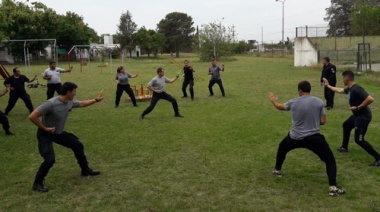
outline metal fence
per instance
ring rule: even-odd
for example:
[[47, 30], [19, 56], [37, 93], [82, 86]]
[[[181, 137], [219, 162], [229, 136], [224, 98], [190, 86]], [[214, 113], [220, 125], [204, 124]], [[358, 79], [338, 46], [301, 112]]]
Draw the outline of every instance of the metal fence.
[[327, 33], [328, 27], [313, 27], [304, 26], [296, 28], [296, 37], [308, 37], [318, 51], [319, 58], [328, 57], [336, 64], [345, 65], [357, 68], [360, 71], [371, 69], [372, 70], [380, 71], [380, 36], [328, 36]]

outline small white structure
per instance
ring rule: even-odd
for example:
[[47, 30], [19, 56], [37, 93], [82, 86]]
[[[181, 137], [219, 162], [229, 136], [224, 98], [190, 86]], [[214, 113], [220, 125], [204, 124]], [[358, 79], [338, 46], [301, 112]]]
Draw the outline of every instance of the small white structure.
[[294, 66], [298, 67], [305, 66], [313, 66], [317, 64], [318, 64], [318, 50], [313, 44], [308, 37], [296, 37], [294, 43]]

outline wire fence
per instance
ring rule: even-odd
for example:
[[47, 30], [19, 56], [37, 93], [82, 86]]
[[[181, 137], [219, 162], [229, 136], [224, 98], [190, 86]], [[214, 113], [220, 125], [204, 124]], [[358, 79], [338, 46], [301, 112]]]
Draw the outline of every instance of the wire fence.
[[308, 37], [313, 44], [316, 49], [318, 49], [319, 58], [328, 57], [336, 64], [346, 65], [354, 67], [361, 71], [370, 69], [375, 70], [380, 70], [380, 36], [328, 36], [328, 27], [313, 27], [303, 26], [296, 28], [296, 37]]

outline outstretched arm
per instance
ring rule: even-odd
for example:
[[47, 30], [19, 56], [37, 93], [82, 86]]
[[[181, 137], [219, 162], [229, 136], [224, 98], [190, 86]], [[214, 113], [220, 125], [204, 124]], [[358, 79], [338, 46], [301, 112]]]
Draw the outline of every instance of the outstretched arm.
[[68, 73], [72, 71], [73, 67], [74, 66], [71, 66], [67, 69], [65, 69], [61, 72], [64, 73]]
[[30, 83], [34, 81], [37, 77], [37, 75], [35, 75], [33, 79], [29, 80], [28, 83]]
[[285, 104], [282, 104], [278, 103], [277, 98], [271, 91], [268, 95], [268, 97], [273, 105], [275, 105], [273, 106], [279, 110], [285, 110]]
[[345, 92], [344, 93], [344, 88], [334, 87], [330, 85], [329, 84], [328, 80], [325, 78], [323, 78], [323, 80], [324, 86], [337, 93], [344, 94]]
[[80, 105], [79, 106], [80, 108], [89, 106], [95, 103], [102, 101], [104, 99], [103, 94], [103, 90], [105, 89], [102, 89], [99, 93], [98, 97], [94, 99], [88, 100], [80, 101]]
[[176, 81], [179, 77], [179, 73], [177, 73], [176, 77], [175, 77], [171, 79], [170, 79], [169, 83], [172, 83]]

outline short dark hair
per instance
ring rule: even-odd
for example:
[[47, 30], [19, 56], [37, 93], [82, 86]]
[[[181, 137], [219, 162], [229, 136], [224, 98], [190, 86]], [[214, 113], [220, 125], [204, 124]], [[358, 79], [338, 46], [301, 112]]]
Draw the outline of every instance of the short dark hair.
[[330, 58], [328, 57], [324, 57], [323, 60], [327, 60], [325, 61], [330, 62]]
[[157, 69], [157, 74], [161, 73], [164, 69], [160, 67]]
[[184, 61], [185, 62], [189, 62], [186, 58]]
[[51, 61], [50, 60], [49, 65], [55, 64], [57, 62], [53, 61]]
[[71, 82], [66, 82], [62, 85], [61, 90], [61, 95], [66, 95], [68, 91], [72, 91], [78, 87], [77, 85]]
[[124, 67], [123, 66], [119, 66], [117, 69], [117, 74], [118, 72], [119, 74]]
[[300, 83], [299, 81], [298, 88], [298, 89], [302, 91], [302, 92], [309, 93], [311, 92], [311, 84], [307, 81], [301, 81]]
[[344, 77], [348, 77], [350, 81], [351, 80], [354, 80], [355, 79], [355, 75], [354, 75], [353, 71], [349, 70], [345, 71], [342, 73], [343, 78]]
[[14, 69], [13, 67], [13, 73], [17, 73], [16, 72], [18, 68], [19, 67], [15, 67]]

